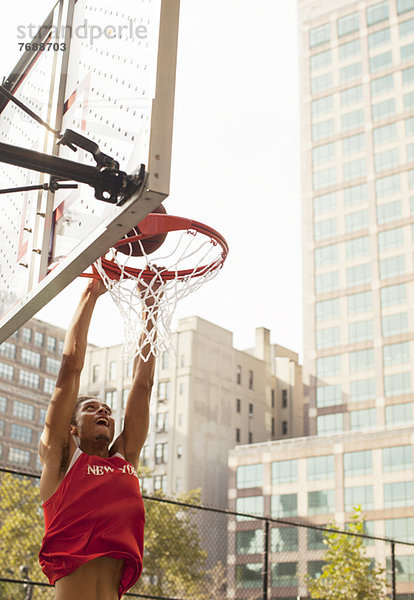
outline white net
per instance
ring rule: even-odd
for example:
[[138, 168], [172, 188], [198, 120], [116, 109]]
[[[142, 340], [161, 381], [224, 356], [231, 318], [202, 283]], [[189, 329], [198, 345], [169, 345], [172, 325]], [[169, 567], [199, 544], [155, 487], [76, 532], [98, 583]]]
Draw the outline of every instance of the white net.
[[138, 240], [143, 256], [139, 258], [124, 254], [112, 248], [104, 259], [99, 259], [94, 265], [120, 312], [123, 321], [124, 333], [123, 355], [128, 361], [139, 355], [145, 362], [151, 354], [158, 356], [161, 352], [174, 350], [171, 333], [173, 315], [178, 301], [195, 291], [218, 273], [225, 259], [227, 252], [217, 240], [207, 234], [191, 230], [168, 232], [167, 241], [155, 254], [147, 255], [142, 242]]

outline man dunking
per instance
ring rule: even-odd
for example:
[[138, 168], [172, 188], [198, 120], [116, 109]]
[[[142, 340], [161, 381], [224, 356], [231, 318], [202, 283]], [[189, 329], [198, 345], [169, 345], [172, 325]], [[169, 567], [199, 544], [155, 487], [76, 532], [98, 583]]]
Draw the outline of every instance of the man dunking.
[[[139, 358], [135, 359], [132, 384], [127, 401], [123, 430], [110, 447], [114, 434], [114, 421], [109, 407], [97, 398], [78, 397], [79, 383], [87, 346], [87, 335], [96, 300], [107, 290], [101, 280], [91, 279], [82, 295], [74, 316], [66, 334], [61, 367], [48, 409], [44, 428], [39, 445], [39, 452], [43, 468], [40, 484], [40, 490], [45, 516], [45, 534], [39, 556], [40, 563], [44, 572], [55, 587], [55, 600], [117, 600], [134, 585], [142, 571], [144, 509], [136, 473], [140, 452], [147, 436], [149, 420], [149, 403], [156, 360], [151, 353], [146, 362]], [[148, 356], [149, 346], [144, 349], [144, 356]]]

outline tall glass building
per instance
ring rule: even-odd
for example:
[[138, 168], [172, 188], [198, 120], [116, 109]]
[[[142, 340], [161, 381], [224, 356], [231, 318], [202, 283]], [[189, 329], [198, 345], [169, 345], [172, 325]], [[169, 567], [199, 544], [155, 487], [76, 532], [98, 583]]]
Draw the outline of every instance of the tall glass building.
[[299, 0], [301, 61], [302, 155], [305, 331], [304, 380], [309, 387], [307, 434], [325, 435], [407, 424], [413, 421], [414, 348], [414, 0], [351, 1], [341, 0]]

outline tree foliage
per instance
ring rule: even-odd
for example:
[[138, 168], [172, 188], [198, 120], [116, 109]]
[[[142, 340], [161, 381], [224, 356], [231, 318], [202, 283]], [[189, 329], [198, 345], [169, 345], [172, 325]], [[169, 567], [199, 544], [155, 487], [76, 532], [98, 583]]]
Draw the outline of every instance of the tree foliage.
[[[311, 598], [321, 600], [388, 600], [385, 590], [386, 585], [384, 568], [372, 565], [371, 559], [367, 557], [363, 538], [356, 536], [327, 531], [324, 535], [324, 543], [327, 547], [324, 556], [325, 564], [319, 577], [313, 578], [308, 576], [307, 581]], [[348, 528], [349, 533], [364, 534], [364, 522], [360, 507], [356, 507]], [[338, 529], [336, 523], [332, 522], [328, 528]]]

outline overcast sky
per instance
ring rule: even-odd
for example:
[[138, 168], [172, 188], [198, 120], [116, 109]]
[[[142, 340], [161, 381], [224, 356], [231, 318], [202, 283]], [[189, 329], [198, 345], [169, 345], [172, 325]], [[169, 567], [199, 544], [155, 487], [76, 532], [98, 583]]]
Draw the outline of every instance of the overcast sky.
[[[254, 328], [264, 326], [271, 330], [271, 342], [285, 345], [297, 352], [302, 352], [302, 318], [300, 186], [297, 21], [295, 0], [223, 0], [181, 0], [181, 10], [171, 189], [170, 196], [164, 203], [169, 213], [189, 217], [207, 223], [222, 233], [229, 243], [231, 253], [218, 277], [178, 305], [177, 317], [198, 315], [233, 332], [235, 346], [242, 349], [254, 346]], [[31, 24], [40, 25], [54, 3], [49, 0], [17, 0], [7, 5], [7, 16], [1, 22], [0, 76], [7, 75], [19, 57], [17, 26]], [[120, 342], [120, 322], [110, 299], [105, 297], [97, 308], [90, 334], [90, 342], [106, 345]], [[74, 298], [85, 282], [72, 284], [36, 316], [63, 327], [67, 326]]]

